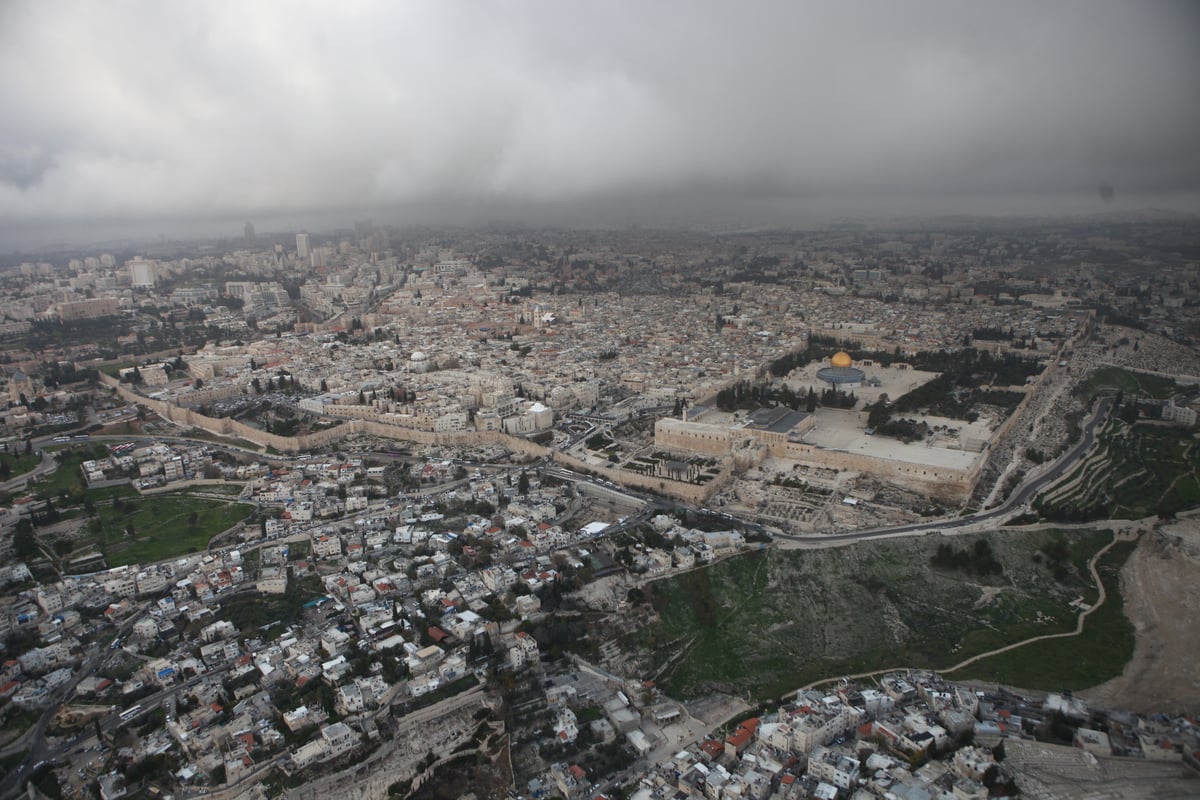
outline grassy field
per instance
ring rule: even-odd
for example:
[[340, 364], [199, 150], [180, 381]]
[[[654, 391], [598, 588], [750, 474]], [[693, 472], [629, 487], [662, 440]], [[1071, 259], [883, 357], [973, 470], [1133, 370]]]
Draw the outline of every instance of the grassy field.
[[[1076, 637], [1043, 641], [990, 657], [948, 677], [955, 679], [975, 679], [999, 682], [1018, 687], [1079, 690], [1097, 685], [1120, 675], [1126, 663], [1132, 657], [1135, 644], [1135, 630], [1124, 612], [1119, 579], [1120, 570], [1136, 546], [1136, 542], [1119, 542], [1099, 560], [1097, 567], [1107, 595], [1105, 603], [1087, 618], [1083, 632]], [[1088, 602], [1095, 602], [1098, 593], [1093, 591], [1087, 595]]]
[[311, 548], [310, 540], [306, 539], [292, 541], [287, 543], [288, 551], [288, 561], [297, 561], [305, 559], [309, 556]]
[[[645, 654], [650, 673], [681, 650], [685, 653], [657, 678], [672, 694], [686, 698], [722, 690], [769, 700], [814, 680], [899, 666], [946, 668], [974, 654], [1037, 635], [1073, 630], [1076, 615], [1069, 602], [1087, 594], [1090, 578], [1079, 567], [1111, 537], [1106, 532], [1009, 532], [988, 537], [995, 558], [1003, 565], [1003, 572], [980, 577], [968, 572], [933, 568], [930, 562], [940, 543], [970, 549], [981, 536], [932, 537], [864, 543], [852, 548], [810, 551], [761, 551], [651, 584], [649, 598], [660, 614], [658, 621], [624, 635], [623, 647]], [[1041, 549], [1060, 541], [1065, 550], [1058, 581]]]
[[247, 440], [235, 437], [228, 437], [219, 435], [200, 428], [193, 428], [187, 431], [186, 436], [190, 439], [209, 441], [219, 444], [231, 446], [253, 451], [261, 451], [265, 449], [254, 443]]
[[1086, 395], [1114, 393], [1120, 391], [1127, 395], [1133, 395], [1153, 399], [1165, 399], [1178, 392], [1178, 387], [1172, 379], [1156, 375], [1138, 373], [1116, 367], [1103, 367], [1094, 371], [1080, 387], [1080, 393]]
[[1035, 506], [1046, 519], [1065, 521], [1080, 521], [1117, 518], [1137, 519], [1158, 514], [1174, 514], [1200, 505], [1200, 483], [1196, 474], [1200, 466], [1200, 450], [1190, 432], [1173, 426], [1139, 423], [1132, 426], [1114, 418], [1106, 424], [1095, 449], [1079, 466], [1039, 497]]
[[181, 493], [189, 495], [218, 495], [235, 499], [239, 497], [244, 487], [243, 483], [230, 483], [228, 484], [207, 484], [194, 486], [181, 490]]
[[[87, 485], [84, 479], [80, 466], [84, 460], [102, 458], [108, 455], [109, 449], [101, 443], [85, 443], [73, 445], [63, 445], [63, 449], [54, 456], [60, 459], [59, 466], [34, 488], [35, 494], [40, 497], [58, 498], [65, 494], [77, 494], [87, 489]], [[48, 450], [54, 450], [52, 445]]]
[[0, 480], [6, 480], [20, 476], [36, 468], [42, 459], [35, 454], [25, 455], [23, 449], [13, 452], [8, 451], [0, 453]]
[[245, 635], [256, 635], [260, 629], [266, 628], [267, 639], [277, 638], [287, 627], [299, 619], [303, 610], [303, 604], [325, 594], [317, 575], [306, 575], [290, 580], [286, 591], [281, 594], [244, 594], [226, 598], [221, 601], [222, 618], [227, 619]]
[[168, 494], [144, 498], [118, 499], [96, 507], [101, 525], [100, 546], [110, 566], [152, 562], [206, 549], [210, 540], [217, 534], [231, 527], [247, 517], [254, 508], [249, 505], [228, 503], [178, 494]]

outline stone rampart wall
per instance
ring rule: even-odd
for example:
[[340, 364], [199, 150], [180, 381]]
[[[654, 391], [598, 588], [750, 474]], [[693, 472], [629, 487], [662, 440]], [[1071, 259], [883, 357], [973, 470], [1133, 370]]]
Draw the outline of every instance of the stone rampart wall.
[[473, 432], [468, 431], [432, 432], [402, 427], [372, 420], [350, 420], [336, 427], [296, 437], [279, 436], [231, 419], [209, 417], [194, 410], [143, 396], [110, 376], [102, 375], [101, 380], [127, 401], [139, 404], [173, 423], [202, 429], [221, 436], [242, 439], [264, 448], [268, 447], [284, 453], [296, 453], [329, 445], [353, 434], [363, 433], [399, 441], [442, 446], [465, 446], [496, 445], [528, 458], [552, 457], [554, 461], [572, 469], [596, 473], [615, 483], [656, 492], [689, 502], [702, 503], [712, 492], [714, 485], [704, 486], [644, 475], [636, 472], [605, 466], [595, 466], [532, 441], [498, 431]]

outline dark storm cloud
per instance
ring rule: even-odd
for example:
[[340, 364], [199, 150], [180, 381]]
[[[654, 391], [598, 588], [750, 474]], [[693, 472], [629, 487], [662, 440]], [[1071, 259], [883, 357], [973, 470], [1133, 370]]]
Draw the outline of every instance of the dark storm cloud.
[[957, 207], [953, 198], [1083, 197], [1098, 204], [1096, 185], [1110, 183], [1124, 196], [1195, 194], [1200, 187], [1200, 109], [1193, 82], [1200, 73], [1200, 13], [1187, 2], [927, 3], [435, 3], [147, 2], [9, 2], [0, 13], [0, 215], [10, 221], [244, 215], [410, 204], [580, 204], [626, 197], [834, 198], [852, 208], [856, 198], [900, 198], [922, 208]]

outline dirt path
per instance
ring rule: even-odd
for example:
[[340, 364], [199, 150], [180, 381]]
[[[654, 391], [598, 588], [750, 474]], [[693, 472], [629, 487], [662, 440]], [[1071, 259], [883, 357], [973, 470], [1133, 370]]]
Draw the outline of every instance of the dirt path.
[[1190, 519], [1176, 522], [1144, 537], [1122, 570], [1121, 581], [1125, 612], [1135, 627], [1136, 637], [1135, 652], [1121, 676], [1080, 694], [1093, 704], [1124, 709], [1141, 713], [1163, 712], [1200, 713], [1200, 642], [1196, 621], [1200, 616], [1200, 520]]
[[[1087, 618], [1106, 601], [1106, 593], [1104, 585], [1097, 571], [1096, 565], [1106, 552], [1120, 540], [1131, 538], [1136, 535], [1126, 531], [1118, 531], [1112, 540], [1094, 554], [1087, 564], [1099, 595], [1097, 602], [1078, 614], [1075, 631], [1037, 636], [1007, 645], [970, 657], [955, 665], [944, 669], [936, 670], [940, 674], [946, 676], [965, 667], [997, 654], [1023, 647], [1034, 642], [1060, 638], [1068, 638], [1080, 635], [1084, 629]], [[856, 680], [894, 672], [901, 672], [913, 667], [901, 666], [844, 676]], [[801, 691], [829, 683], [836, 679], [824, 678], [801, 687]]]
[[1128, 532], [1118, 532], [1111, 541], [1095, 553], [1088, 562], [1088, 568], [1098, 592], [1098, 600], [1085, 610], [1078, 614], [1075, 630], [1070, 632], [1040, 635], [973, 656], [941, 672], [944, 676], [992, 656], [1019, 648], [1035, 642], [1079, 636], [1083, 632], [1087, 618], [1104, 604], [1107, 598], [1106, 589], [1097, 570], [1097, 563], [1119, 540], [1133, 538]]

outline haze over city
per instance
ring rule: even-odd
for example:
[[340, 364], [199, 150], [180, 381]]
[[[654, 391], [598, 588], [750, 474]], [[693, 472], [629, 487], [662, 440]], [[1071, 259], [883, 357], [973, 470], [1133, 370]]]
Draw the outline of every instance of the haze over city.
[[1078, 214], [1154, 207], [1193, 212], [1200, 208], [1200, 104], [1195, 102], [1194, 76], [1200, 73], [1200, 9], [1187, 2], [948, 3], [686, 3], [344, 4], [302, 3], [12, 2], [0, 7], [0, 219], [0, 249], [31, 246], [109, 230], [175, 235], [229, 231], [244, 217], [296, 227], [345, 222], [351, 212], [394, 212], [397, 222], [471, 223], [492, 220], [578, 224], [802, 223], [855, 214]]
[[947, 800], [1195, 797], [1200, 760], [1200, 153], [1200, 5], [1191, 0], [1017, 2], [412, 2], [0, 0], [0, 800]]

